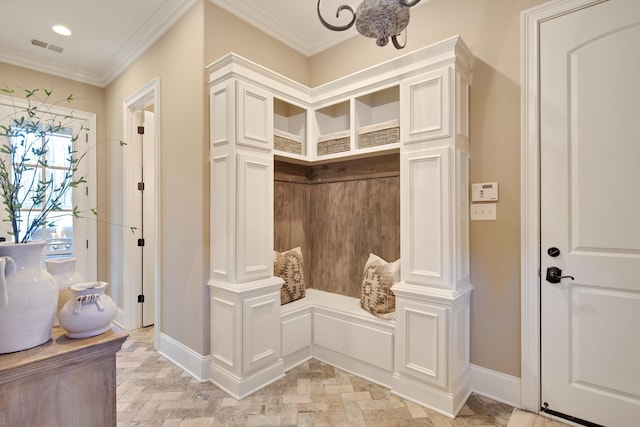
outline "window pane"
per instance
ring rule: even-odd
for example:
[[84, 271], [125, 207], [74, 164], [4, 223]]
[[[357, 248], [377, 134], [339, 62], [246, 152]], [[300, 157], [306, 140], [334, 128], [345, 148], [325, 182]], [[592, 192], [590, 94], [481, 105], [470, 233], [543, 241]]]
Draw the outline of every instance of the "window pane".
[[30, 209], [38, 205], [37, 200], [33, 200], [36, 195], [28, 192], [34, 192], [38, 188], [40, 176], [38, 175], [42, 172], [38, 169], [32, 168], [23, 172], [18, 193], [18, 199], [22, 204], [22, 209]]
[[68, 166], [68, 161], [72, 148], [71, 136], [67, 135], [58, 134], [50, 137], [46, 145], [47, 149], [47, 152], [45, 156], [49, 166], [52, 167], [60, 167], [64, 168]]
[[[50, 136], [46, 140], [33, 134], [25, 134], [11, 139], [16, 151], [14, 159], [17, 163], [27, 167], [22, 174], [19, 192], [19, 200], [22, 204], [22, 222], [20, 226], [22, 233], [26, 231], [30, 223], [40, 214], [41, 204], [34, 193], [45, 177], [47, 181], [46, 194], [40, 194], [44, 201], [55, 199], [60, 195], [59, 189], [67, 173], [68, 163], [73, 145], [70, 128]], [[59, 210], [50, 213], [46, 219], [48, 224], [34, 232], [31, 236], [31, 240], [46, 240], [45, 257], [50, 258], [73, 257], [73, 190], [69, 188], [64, 195], [57, 200]], [[48, 166], [44, 167], [40, 162], [44, 162]]]
[[[14, 158], [16, 162], [24, 163], [30, 165], [36, 165], [39, 157], [38, 154], [41, 149], [41, 138], [37, 138], [34, 134], [24, 134], [20, 136], [12, 138], [12, 144], [16, 151]], [[25, 161], [21, 160], [25, 155]]]
[[[60, 194], [59, 189], [61, 184], [64, 180], [67, 173], [67, 170], [55, 170], [49, 169], [47, 172], [48, 179], [53, 179], [53, 185], [51, 186], [52, 198], [59, 197]], [[73, 206], [72, 189], [68, 189], [64, 195], [59, 199], [60, 209], [67, 210], [72, 210]]]

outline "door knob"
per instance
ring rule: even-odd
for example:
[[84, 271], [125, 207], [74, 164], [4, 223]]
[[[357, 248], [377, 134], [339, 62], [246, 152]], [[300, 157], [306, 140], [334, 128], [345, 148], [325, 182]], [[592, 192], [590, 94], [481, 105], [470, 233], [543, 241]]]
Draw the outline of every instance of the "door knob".
[[562, 279], [567, 278], [571, 278], [569, 279], [574, 280], [576, 279], [572, 276], [568, 275], [562, 276], [562, 270], [557, 267], [553, 266], [547, 268], [546, 279], [548, 282], [556, 284], [556, 283], [560, 283]]

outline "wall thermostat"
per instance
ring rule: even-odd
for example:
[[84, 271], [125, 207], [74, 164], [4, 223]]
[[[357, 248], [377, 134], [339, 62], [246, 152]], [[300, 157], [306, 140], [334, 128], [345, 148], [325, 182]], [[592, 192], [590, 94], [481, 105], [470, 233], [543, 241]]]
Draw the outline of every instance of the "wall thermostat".
[[472, 183], [472, 202], [497, 201], [498, 199], [498, 182], [491, 182], [487, 183]]

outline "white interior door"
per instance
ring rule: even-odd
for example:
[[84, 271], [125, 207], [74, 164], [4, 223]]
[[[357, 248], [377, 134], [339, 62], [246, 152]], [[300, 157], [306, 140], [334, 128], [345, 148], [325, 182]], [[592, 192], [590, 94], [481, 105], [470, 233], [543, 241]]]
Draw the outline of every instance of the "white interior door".
[[142, 185], [140, 205], [141, 209], [142, 238], [144, 239], [144, 244], [141, 248], [141, 285], [140, 294], [144, 296], [141, 304], [142, 316], [142, 327], [152, 326], [155, 322], [154, 312], [155, 308], [155, 267], [153, 252], [156, 248], [155, 233], [155, 214], [154, 207], [155, 203], [153, 199], [155, 193], [154, 170], [154, 148], [155, 140], [154, 135], [155, 125], [153, 112], [144, 109], [142, 113], [144, 131], [141, 137], [141, 179]]
[[[638, 128], [640, 121], [640, 0], [609, 0], [543, 22], [540, 27], [540, 72], [541, 288], [541, 399], [543, 410], [556, 415], [564, 414], [606, 426], [631, 426], [640, 423], [640, 239], [640, 139]], [[551, 267], [561, 268], [561, 280], [546, 276]]]
[[[122, 294], [115, 322], [129, 330], [155, 324], [156, 338], [160, 329], [158, 311], [160, 272], [159, 266], [160, 242], [157, 226], [160, 222], [158, 183], [160, 134], [159, 130], [160, 114], [160, 80], [155, 78], [124, 100], [124, 132], [127, 144], [122, 150], [123, 174], [122, 187], [123, 209], [123, 223], [128, 225], [122, 229], [121, 244], [116, 243], [115, 251], [118, 255], [118, 266], [121, 273], [121, 281], [112, 287]], [[144, 239], [144, 246], [138, 246], [139, 239]], [[144, 127], [144, 133], [138, 133], [140, 126]], [[139, 190], [139, 183], [144, 183], [143, 190]], [[130, 226], [136, 227], [132, 234]]]

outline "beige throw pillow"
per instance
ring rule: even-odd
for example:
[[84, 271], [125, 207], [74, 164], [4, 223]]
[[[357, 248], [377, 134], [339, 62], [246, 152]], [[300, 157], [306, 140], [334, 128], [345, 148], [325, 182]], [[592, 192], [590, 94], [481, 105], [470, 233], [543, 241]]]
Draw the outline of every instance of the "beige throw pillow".
[[303, 258], [300, 246], [295, 248], [281, 253], [274, 251], [274, 275], [283, 279], [284, 283], [281, 288], [281, 305], [283, 305], [304, 297], [306, 293], [303, 268]]
[[390, 263], [374, 254], [370, 254], [363, 271], [362, 290], [360, 303], [362, 308], [377, 316], [389, 319], [394, 317], [395, 313], [395, 296], [390, 288], [396, 283], [400, 281], [400, 259]]

